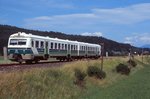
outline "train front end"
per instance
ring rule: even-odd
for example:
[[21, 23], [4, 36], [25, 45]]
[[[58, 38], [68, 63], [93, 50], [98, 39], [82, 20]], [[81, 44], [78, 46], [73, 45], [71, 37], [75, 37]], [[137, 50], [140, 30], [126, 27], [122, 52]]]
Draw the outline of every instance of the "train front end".
[[33, 58], [33, 53], [31, 47], [31, 39], [29, 35], [30, 34], [24, 34], [26, 33], [17, 32], [19, 33], [12, 34], [9, 39], [8, 44], [8, 59], [12, 61], [15, 61], [21, 63], [24, 61], [28, 60], [32, 60], [34, 57]]

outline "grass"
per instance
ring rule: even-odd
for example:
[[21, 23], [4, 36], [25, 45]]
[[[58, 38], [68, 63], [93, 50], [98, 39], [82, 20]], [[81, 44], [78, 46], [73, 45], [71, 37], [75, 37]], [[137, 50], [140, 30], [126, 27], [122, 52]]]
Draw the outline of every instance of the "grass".
[[0, 56], [0, 64], [2, 64], [13, 63], [9, 60], [4, 60], [4, 57], [2, 56]]
[[78, 61], [67, 64], [59, 68], [44, 68], [42, 69], [36, 68], [28, 70], [19, 71], [7, 72], [0, 73], [1, 77], [0, 78], [0, 99], [4, 99], [8, 98], [15, 99], [99, 99], [97, 98], [106, 99], [121, 99], [119, 98], [128, 99], [141, 99], [141, 97], [143, 97], [142, 99], [149, 99], [150, 81], [150, 77], [149, 79], [150, 73], [150, 68], [148, 65], [150, 64], [148, 60], [150, 59], [149, 57], [144, 57], [144, 63], [141, 63], [141, 57], [137, 57], [136, 60], [138, 63], [137, 67], [132, 69], [130, 75], [128, 76], [124, 76], [116, 73], [115, 70], [115, 66], [120, 63], [125, 63], [129, 59], [127, 58], [119, 58], [115, 58], [105, 59], [104, 62], [104, 70], [107, 74], [106, 78], [102, 80], [100, 80], [90, 77], [86, 77], [85, 79], [86, 83], [85, 84], [85, 88], [81, 88], [73, 83], [75, 79], [74, 75], [74, 71], [76, 68], [81, 70], [84, 72], [86, 72], [88, 66], [96, 66], [100, 67], [101, 62], [100, 60], [96, 60]]
[[87, 92], [89, 93], [87, 94], [83, 97], [81, 98], [92, 99], [99, 99], [97, 98], [102, 99], [150, 99], [150, 76], [149, 78], [150, 74], [150, 66], [149, 66], [147, 67], [146, 67], [131, 75], [130, 76], [123, 79], [114, 84], [112, 84], [112, 85], [105, 88], [100, 87], [100, 88], [96, 86], [93, 87], [92, 85], [91, 89]]

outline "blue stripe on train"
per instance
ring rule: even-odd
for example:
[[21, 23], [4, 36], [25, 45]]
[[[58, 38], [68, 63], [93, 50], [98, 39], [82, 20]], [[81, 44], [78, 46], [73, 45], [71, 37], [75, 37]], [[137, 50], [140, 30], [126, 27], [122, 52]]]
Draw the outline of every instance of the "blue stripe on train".
[[30, 49], [32, 48], [8, 48], [8, 54], [33, 54], [32, 50]]
[[38, 53], [40, 54], [44, 54], [44, 48], [37, 48]]

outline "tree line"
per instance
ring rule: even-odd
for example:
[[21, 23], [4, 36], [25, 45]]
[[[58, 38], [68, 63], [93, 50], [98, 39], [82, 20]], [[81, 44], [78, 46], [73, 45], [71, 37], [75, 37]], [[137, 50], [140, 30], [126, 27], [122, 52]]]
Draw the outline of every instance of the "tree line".
[[[138, 48], [130, 45], [131, 44], [126, 44], [117, 42], [103, 37], [89, 36], [73, 35], [66, 34], [61, 32], [47, 31], [31, 30], [17, 27], [8, 25], [0, 25], [0, 53], [2, 56], [2, 50], [4, 46], [7, 46], [9, 36], [14, 33], [21, 32], [31, 33], [31, 34], [43, 36], [48, 36], [54, 38], [66, 39], [76, 41], [91, 43], [99, 44], [104, 43], [104, 53], [107, 52], [110, 54], [108, 55], [126, 55], [130, 52], [132, 51], [135, 52], [135, 51], [140, 54], [142, 52], [142, 48]], [[144, 49], [149, 51], [150, 51], [149, 49]]]

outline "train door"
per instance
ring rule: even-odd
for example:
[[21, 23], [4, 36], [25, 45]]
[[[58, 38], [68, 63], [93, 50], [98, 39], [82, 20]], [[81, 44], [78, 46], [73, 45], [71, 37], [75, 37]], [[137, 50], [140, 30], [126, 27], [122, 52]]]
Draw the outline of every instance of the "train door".
[[68, 55], [71, 55], [71, 46], [72, 45], [68, 44]]
[[49, 57], [49, 45], [48, 41], [45, 41], [45, 48], [44, 52], [45, 56], [44, 54], [44, 59], [46, 59], [46, 61]]
[[49, 45], [47, 40], [45, 43], [45, 54], [49, 54]]
[[85, 52], [86, 58], [88, 55], [88, 47], [86, 45]]

